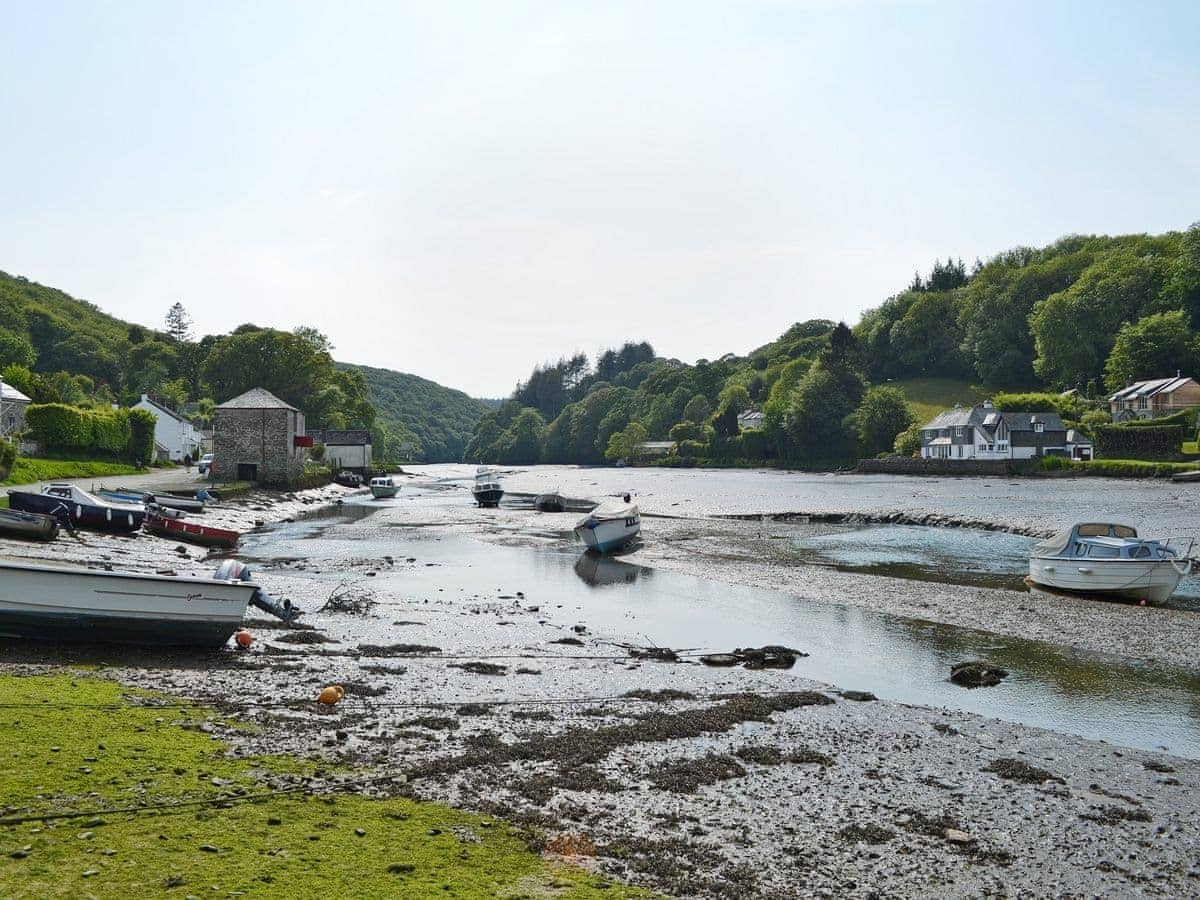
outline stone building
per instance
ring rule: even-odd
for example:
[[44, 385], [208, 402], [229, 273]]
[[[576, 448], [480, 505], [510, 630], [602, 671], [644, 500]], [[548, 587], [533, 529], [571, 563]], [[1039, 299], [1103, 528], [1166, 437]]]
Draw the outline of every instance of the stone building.
[[24, 430], [25, 412], [31, 402], [30, 398], [15, 388], [0, 381], [0, 437], [5, 437]]
[[213, 478], [228, 481], [253, 481], [266, 485], [285, 485], [302, 474], [308, 441], [305, 437], [305, 418], [300, 411], [261, 388], [255, 388], [216, 407], [214, 414], [213, 443]]

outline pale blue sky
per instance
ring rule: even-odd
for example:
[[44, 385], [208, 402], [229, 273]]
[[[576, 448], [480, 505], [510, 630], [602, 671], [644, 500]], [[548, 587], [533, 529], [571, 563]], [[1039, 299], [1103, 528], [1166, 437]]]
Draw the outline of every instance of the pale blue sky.
[[853, 320], [947, 253], [970, 260], [1075, 232], [1156, 232], [1187, 228], [1200, 214], [1200, 4], [1069, 2], [634, 2], [528, 3], [0, 2], [0, 269], [67, 290], [125, 319], [159, 327], [170, 304], [181, 300], [201, 333], [223, 333], [246, 321], [283, 328], [309, 324], [330, 335], [338, 359], [412, 372], [477, 395], [502, 396], [540, 360], [641, 339], [684, 361], [749, 351], [806, 317]]

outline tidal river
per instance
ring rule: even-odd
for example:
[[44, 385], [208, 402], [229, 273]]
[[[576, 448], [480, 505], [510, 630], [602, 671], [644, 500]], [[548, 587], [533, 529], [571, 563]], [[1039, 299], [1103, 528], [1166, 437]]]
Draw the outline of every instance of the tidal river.
[[[1194, 668], [1129, 659], [1117, 646], [1110, 652], [1084, 652], [1057, 641], [1029, 640], [993, 632], [983, 611], [977, 628], [961, 627], [836, 602], [849, 589], [921, 592], [923, 583], [971, 600], [1025, 596], [1024, 576], [1031, 536], [972, 528], [788, 521], [754, 535], [771, 559], [803, 573], [805, 591], [770, 588], [706, 577], [702, 559], [685, 572], [627, 559], [586, 556], [570, 538], [574, 514], [539, 514], [528, 509], [528, 495], [553, 489], [580, 500], [630, 491], [642, 506], [644, 544], [666, 558], [684, 520], [690, 546], [716, 559], [723, 553], [724, 518], [795, 514], [881, 516], [899, 512], [1036, 532], [1050, 531], [1082, 518], [1130, 522], [1152, 536], [1183, 536], [1192, 525], [1193, 487], [1154, 483], [1088, 480], [914, 479], [737, 471], [539, 467], [503, 473], [507, 497], [499, 510], [476, 510], [469, 499], [470, 466], [432, 466], [391, 502], [352, 497], [334, 514], [273, 527], [248, 539], [246, 554], [262, 561], [302, 560], [334, 590], [350, 560], [412, 556], [423, 565], [374, 575], [371, 588], [381, 599], [508, 600], [514, 597], [574, 615], [581, 626], [631, 644], [669, 647], [693, 653], [781, 643], [806, 652], [791, 674], [909, 704], [955, 709], [1123, 745], [1200, 759], [1200, 676]], [[983, 657], [1012, 673], [999, 688], [967, 691], [947, 681], [952, 663]], [[360, 642], [385, 642], [386, 616], [345, 623]], [[1200, 583], [1185, 583], [1172, 614], [1189, 616], [1200, 606]]]

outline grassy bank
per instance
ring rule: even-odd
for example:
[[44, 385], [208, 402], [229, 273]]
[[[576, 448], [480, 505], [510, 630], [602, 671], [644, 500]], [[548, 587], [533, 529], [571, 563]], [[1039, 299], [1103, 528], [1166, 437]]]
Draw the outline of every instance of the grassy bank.
[[1035, 463], [1025, 474], [1051, 474], [1055, 473], [1080, 474], [1100, 477], [1133, 478], [1164, 478], [1180, 472], [1194, 470], [1200, 467], [1196, 462], [1175, 462], [1120, 459], [1100, 459], [1089, 461], [1074, 461], [1056, 457], [1048, 457]]
[[400, 799], [375, 800], [342, 791], [312, 792], [300, 779], [321, 774], [312, 764], [285, 757], [229, 757], [226, 745], [202, 729], [224, 723], [209, 710], [92, 677], [2, 675], [0, 683], [5, 708], [0, 723], [0, 894], [6, 897], [99, 896], [157, 896], [177, 887], [178, 895], [345, 896], [389, 898], [403, 896], [549, 896], [566, 898], [651, 896], [581, 870], [553, 865], [531, 851], [520, 836], [501, 822], [441, 806]]
[[139, 474], [146, 472], [126, 463], [90, 461], [64, 460], [18, 457], [7, 478], [1, 484], [24, 484], [80, 477], [97, 477]]
[[994, 392], [978, 384], [974, 384], [965, 380], [944, 378], [913, 378], [886, 382], [885, 386], [897, 388], [903, 393], [909, 406], [919, 423], [928, 422], [938, 414], [960, 404], [965, 407], [979, 403], [991, 396]]

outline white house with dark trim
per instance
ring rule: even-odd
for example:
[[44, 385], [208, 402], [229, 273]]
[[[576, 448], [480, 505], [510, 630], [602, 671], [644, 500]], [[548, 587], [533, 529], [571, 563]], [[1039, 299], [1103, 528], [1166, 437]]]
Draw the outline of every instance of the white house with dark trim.
[[180, 415], [143, 393], [140, 400], [132, 408], [148, 411], [156, 417], [155, 432], [156, 455], [166, 458], [174, 462], [181, 462], [186, 454], [194, 460], [199, 456], [202, 439], [200, 431]]
[[13, 434], [24, 430], [25, 413], [32, 399], [15, 388], [0, 380], [0, 437], [7, 437]]
[[324, 458], [333, 468], [353, 471], [364, 474], [373, 468], [371, 436], [368, 429], [308, 429], [306, 434], [313, 442], [324, 445]]
[[[1060, 456], [1072, 455], [1067, 444], [1067, 430], [1058, 413], [1002, 412], [994, 408], [989, 400], [982, 404], [968, 408], [959, 407], [940, 414], [921, 428], [921, 454], [922, 458], [997, 460], [1024, 459], [1053, 455]], [[1076, 436], [1077, 444], [1083, 436]]]

